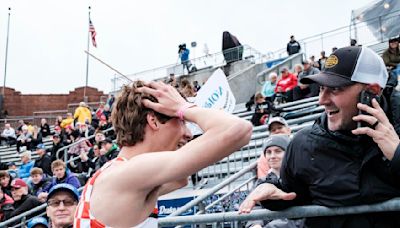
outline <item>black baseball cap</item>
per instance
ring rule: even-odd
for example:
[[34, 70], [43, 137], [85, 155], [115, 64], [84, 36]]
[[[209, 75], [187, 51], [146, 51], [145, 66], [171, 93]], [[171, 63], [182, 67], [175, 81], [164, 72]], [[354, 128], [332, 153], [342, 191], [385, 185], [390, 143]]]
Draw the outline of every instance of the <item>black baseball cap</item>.
[[307, 76], [301, 79], [299, 83], [306, 84], [316, 83], [323, 86], [332, 87], [343, 87], [352, 85], [358, 83], [370, 84], [375, 83], [379, 84], [381, 88], [385, 88], [388, 79], [388, 75], [385, 64], [380, 56], [370, 49], [366, 47], [356, 46], [348, 46], [350, 47], [341, 48], [337, 50], [329, 56], [325, 63], [325, 68], [318, 74]]

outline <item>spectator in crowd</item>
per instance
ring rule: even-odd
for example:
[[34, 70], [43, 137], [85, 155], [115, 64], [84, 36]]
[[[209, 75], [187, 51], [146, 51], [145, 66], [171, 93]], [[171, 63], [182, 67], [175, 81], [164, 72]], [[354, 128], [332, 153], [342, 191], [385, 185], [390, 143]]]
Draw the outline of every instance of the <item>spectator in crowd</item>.
[[297, 78], [299, 75], [303, 70], [303, 66], [301, 64], [297, 64], [294, 66], [294, 71], [293, 73]]
[[[284, 118], [280, 117], [274, 117], [270, 119], [268, 123], [268, 132], [269, 130], [271, 136], [274, 135], [281, 135], [279, 134], [291, 136], [291, 129]], [[266, 159], [264, 155], [262, 153], [257, 161], [257, 179], [261, 179], [267, 175], [270, 168]]]
[[21, 128], [22, 130], [20, 134], [17, 139], [17, 150], [18, 152], [22, 151], [19, 149], [23, 146], [24, 146], [29, 150], [31, 149], [32, 135], [28, 130], [28, 126], [25, 125]]
[[99, 161], [100, 159], [100, 166], [102, 166], [107, 162], [117, 157], [120, 151], [118, 145], [114, 143], [113, 142], [111, 138], [107, 138], [101, 142], [101, 146], [100, 153], [101, 155]]
[[[267, 209], [278, 210], [296, 205], [303, 205], [316, 204], [329, 207], [338, 207], [377, 203], [400, 196], [400, 140], [393, 126], [385, 113], [388, 107], [381, 106], [385, 101], [385, 96], [380, 97], [381, 104], [373, 97], [371, 106], [359, 103], [359, 95], [363, 89], [378, 96], [386, 84], [388, 77], [383, 60], [372, 49], [357, 46], [339, 49], [328, 58], [325, 70], [319, 74], [305, 77], [301, 82], [306, 83], [316, 82], [321, 86], [319, 103], [325, 107], [325, 112], [313, 125], [302, 130], [295, 135], [286, 152], [285, 158], [282, 164], [281, 181], [278, 185], [265, 184], [257, 198]], [[386, 212], [355, 215], [307, 218], [306, 227], [399, 227], [400, 219], [397, 212]], [[365, 126], [357, 127], [357, 122], [365, 123]], [[361, 110], [369, 115], [358, 114]]]
[[95, 134], [94, 140], [93, 144], [97, 144], [99, 145], [102, 141], [106, 139], [105, 135], [102, 131], [98, 130], [97, 130]]
[[9, 123], [6, 123], [3, 131], [0, 138], [2, 146], [3, 145], [5, 144], [9, 146], [16, 144], [16, 136], [14, 128], [11, 127]]
[[27, 227], [28, 228], [48, 228], [48, 220], [47, 222], [46, 218], [42, 217], [37, 217], [33, 218], [28, 222]]
[[71, 184], [73, 186], [77, 189], [81, 187], [79, 180], [75, 175], [66, 169], [66, 164], [61, 160], [57, 160], [52, 163], [52, 171], [54, 175], [49, 186], [48, 184], [39, 195], [38, 198], [43, 201], [43, 200], [47, 199], [48, 193], [51, 188], [56, 185], [63, 183], [67, 184]]
[[284, 97], [286, 101], [292, 101], [293, 95], [293, 91], [292, 91], [297, 85], [297, 77], [295, 76], [291, 73], [289, 71], [285, 66], [281, 71], [281, 79], [278, 81], [275, 89], [275, 93], [279, 93]]
[[105, 115], [107, 120], [108, 120], [111, 115], [111, 106], [107, 105], [105, 105], [104, 108], [103, 115]]
[[103, 115], [105, 103], [104, 102], [100, 102], [99, 106], [95, 113], [95, 116], [98, 118], [96, 119], [101, 119], [99, 118]]
[[[309, 85], [301, 84], [299, 81], [298, 84], [294, 89], [293, 92], [293, 99], [294, 101], [310, 97], [317, 96], [319, 92], [319, 85], [315, 83]], [[303, 62], [303, 66], [304, 70], [302, 71], [298, 77], [298, 81], [307, 76], [310, 75], [318, 74], [320, 71], [316, 68], [313, 67], [310, 63], [310, 61], [304, 60]]]
[[31, 169], [30, 175], [32, 182], [31, 194], [37, 197], [38, 197], [41, 192], [43, 192], [44, 188], [50, 184], [51, 184], [51, 178], [46, 175], [41, 168], [35, 167]]
[[59, 126], [55, 126], [54, 129], [54, 134], [57, 134], [61, 136], [61, 135], [65, 135], [64, 134], [61, 127]]
[[[79, 193], [77, 189], [73, 186], [69, 184], [60, 184], [53, 187], [50, 191], [48, 196], [47, 203], [46, 213], [49, 218], [51, 222], [51, 228], [72, 228], [74, 221], [74, 215], [76, 211], [79, 198]], [[94, 226], [89, 225], [93, 228]]]
[[57, 133], [53, 135], [52, 140], [53, 141], [52, 146], [49, 150], [52, 162], [53, 161], [59, 159], [64, 159], [64, 151], [60, 151], [57, 157], [57, 151], [62, 148], [64, 147], [64, 145], [59, 134], [58, 135]]
[[190, 73], [190, 63], [189, 56], [190, 52], [188, 48], [187, 49], [186, 44], [181, 44], [183, 45], [179, 45], [179, 49], [178, 51], [179, 57], [183, 66], [183, 73], [186, 67], [188, 74]]
[[[31, 195], [28, 190], [28, 186], [24, 180], [20, 179], [16, 179], [12, 181], [11, 186], [12, 197], [14, 200], [14, 208], [15, 210], [10, 213], [10, 217], [13, 217], [30, 210], [36, 207], [41, 205], [41, 203], [36, 196]], [[27, 216], [27, 219], [33, 217], [39, 213], [35, 213]]]
[[399, 40], [396, 36], [396, 38], [393, 38], [389, 39], [389, 46], [387, 50], [386, 49], [382, 56], [384, 62], [386, 66], [389, 70], [395, 69], [400, 63], [400, 55]]
[[318, 61], [319, 68], [317, 69], [321, 70], [325, 68], [325, 63], [327, 59], [326, 54], [325, 56], [325, 51], [321, 51], [321, 56]]
[[10, 175], [6, 170], [0, 170], [0, 183], [2, 192], [10, 196], [12, 196], [11, 191], [11, 183], [13, 179]]
[[[219, 110], [196, 107], [184, 100], [174, 88], [161, 82], [151, 82], [145, 86], [142, 81], [137, 81], [128, 86], [124, 86], [115, 104], [112, 116], [113, 124], [117, 137], [117, 142], [122, 148], [117, 158], [97, 172], [85, 188], [95, 189], [81, 198], [78, 212], [75, 217], [75, 226], [81, 226], [90, 221], [95, 222], [102, 226], [129, 227], [139, 225], [144, 227], [149, 226], [153, 227], [157, 226], [156, 221], [148, 217], [157, 201], [158, 196], [179, 188], [187, 184], [188, 176], [230, 154], [249, 142], [252, 130], [250, 124], [244, 120]], [[185, 125], [184, 120], [196, 123], [204, 131], [203, 135], [185, 145], [192, 137]], [[128, 173], [122, 183], [118, 177], [123, 173]], [[108, 198], [103, 195], [114, 195], [119, 197]], [[88, 217], [89, 208], [91, 213], [97, 215]], [[160, 172], [159, 167], [163, 167], [163, 172]], [[118, 211], [118, 213], [108, 213], [111, 211]], [[161, 153], [153, 153], [149, 151], [156, 151]], [[208, 149], [204, 150], [206, 144]], [[147, 178], [151, 176], [157, 178]], [[104, 210], [106, 206], [108, 210]]]
[[357, 46], [357, 40], [355, 39], [350, 39], [350, 46]]
[[14, 162], [10, 162], [8, 163], [7, 164], [7, 168], [8, 168], [7, 170], [10, 175], [12, 178], [13, 179], [20, 177], [18, 175], [18, 169], [15, 163]]
[[291, 37], [290, 35], [290, 40], [287, 45], [287, 52], [289, 56], [300, 52], [301, 48], [301, 46], [299, 42], [294, 39], [296, 38], [292, 35]]
[[40, 156], [35, 160], [33, 168], [34, 167], [41, 168], [46, 175], [51, 176], [53, 175], [51, 167], [52, 160], [51, 157], [47, 154], [45, 145], [43, 144], [38, 144], [36, 148], [36, 153]]
[[23, 126], [26, 126], [25, 122], [23, 121], [25, 120], [18, 120], [18, 126], [16, 130], [16, 135], [19, 136], [21, 134]]
[[[273, 135], [266, 139], [263, 145], [264, 150], [263, 153], [270, 168], [267, 176], [261, 179], [257, 180], [256, 186], [239, 207], [239, 213], [249, 213], [254, 206], [258, 203], [259, 199], [258, 200], [259, 191], [263, 191], [263, 187], [256, 187], [265, 183], [277, 184], [280, 182], [280, 178], [281, 166], [284, 155], [290, 140], [288, 135]], [[273, 220], [263, 220], [249, 221], [246, 225], [246, 227], [254, 228], [261, 227], [288, 227], [292, 228], [303, 227], [304, 220], [275, 219]]]
[[267, 100], [271, 102], [274, 102], [275, 98], [275, 90], [277, 83], [277, 75], [275, 72], [271, 72], [269, 75], [269, 80], [265, 80], [264, 84], [263, 85], [261, 93], [265, 98], [265, 100]]
[[40, 134], [41, 132], [42, 137], [46, 137], [50, 135], [51, 135], [50, 127], [46, 120], [47, 119], [42, 118], [44, 119], [41, 119]]
[[32, 138], [31, 145], [31, 149], [36, 148], [37, 145], [43, 143], [43, 138], [39, 128], [37, 127], [39, 126], [34, 125], [33, 128]]
[[195, 97], [196, 95], [195, 91], [191, 84], [190, 83], [188, 84], [180, 90], [181, 94], [186, 98]]
[[312, 55], [309, 60], [310, 65], [314, 67], [314, 68], [318, 68], [319, 70], [320, 67], [318, 61], [315, 61], [315, 57], [316, 56]]
[[332, 53], [333, 53], [337, 50], [339, 49], [337, 47], [333, 47], [332, 49]]
[[87, 173], [87, 177], [91, 177], [97, 170], [101, 168], [104, 163], [101, 161], [100, 157], [102, 156], [100, 151], [100, 147], [99, 144], [94, 144], [92, 148], [90, 149], [89, 153], [82, 153], [81, 152], [80, 157], [83, 167], [83, 171]]
[[72, 113], [67, 113], [67, 115], [66, 119], [63, 119], [60, 125], [61, 128], [64, 129], [68, 126], [73, 126], [74, 122], [74, 119]]
[[171, 73], [169, 76], [169, 78], [167, 84], [168, 84], [176, 88], [179, 88], [179, 84], [178, 84], [175, 76], [174, 73]]
[[55, 122], [54, 126], [57, 127], [57, 126], [61, 127], [61, 124], [63, 120], [63, 117], [61, 116], [57, 116]]
[[255, 111], [252, 117], [251, 122], [252, 122], [254, 126], [259, 126], [265, 124], [265, 122], [270, 116], [273, 111], [278, 112], [281, 110], [276, 109], [271, 101], [265, 99], [265, 98], [261, 93], [257, 93], [255, 96], [255, 105], [256, 103]]
[[108, 106], [108, 109], [111, 110], [112, 110], [113, 105], [115, 100], [115, 98], [114, 94], [110, 94], [105, 106], [105, 107]]
[[193, 81], [193, 87], [195, 92], [197, 93], [201, 88], [201, 87], [198, 82], [199, 81], [194, 80], [196, 81]]
[[21, 160], [22, 163], [18, 169], [18, 176], [23, 179], [27, 179], [30, 175], [30, 171], [34, 165], [35, 162], [31, 160], [31, 151], [24, 151], [24, 152], [20, 154]]
[[8, 195], [3, 192], [1, 188], [0, 189], [0, 221], [4, 221], [9, 218], [14, 208], [13, 203], [14, 205], [14, 200]]
[[92, 117], [90, 109], [88, 107], [85, 102], [80, 102], [79, 105], [78, 109], [77, 107], [74, 113], [74, 119], [78, 120], [77, 121], [77, 122], [84, 123], [89, 123], [90, 125]]

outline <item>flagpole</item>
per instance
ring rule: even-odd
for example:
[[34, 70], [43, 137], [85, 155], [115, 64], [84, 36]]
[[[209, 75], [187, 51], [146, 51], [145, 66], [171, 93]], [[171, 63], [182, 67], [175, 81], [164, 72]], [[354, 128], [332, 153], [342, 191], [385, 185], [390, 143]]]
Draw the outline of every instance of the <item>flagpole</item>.
[[[89, 67], [89, 54], [87, 54], [86, 72], [86, 84], [85, 84], [83, 100], [86, 102], [87, 102], [86, 97], [86, 89], [88, 85], [88, 81]], [[88, 17], [89, 21], [88, 25], [89, 25], [87, 28], [88, 35], [87, 46], [87, 50], [89, 53], [90, 43], [90, 33], [89, 29], [90, 23], [90, 12], [91, 8], [89, 5], [88, 10]]]
[[9, 6], [8, 11], [9, 9], [8, 16], [8, 21], [7, 32], [6, 45], [5, 62], [4, 79], [2, 91], [3, 99], [5, 95], [6, 78], [7, 74], [7, 68], [8, 56], [8, 52], [9, 36], [10, 19], [10, 13], [11, 9]]

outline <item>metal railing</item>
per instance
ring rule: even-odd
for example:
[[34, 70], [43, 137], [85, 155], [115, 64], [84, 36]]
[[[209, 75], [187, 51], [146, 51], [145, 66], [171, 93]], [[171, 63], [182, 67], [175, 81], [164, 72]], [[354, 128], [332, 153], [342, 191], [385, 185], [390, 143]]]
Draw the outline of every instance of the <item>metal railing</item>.
[[353, 214], [371, 213], [375, 212], [394, 211], [400, 211], [400, 198], [395, 198], [384, 202], [368, 205], [351, 206], [347, 207], [328, 208], [328, 207], [312, 205], [308, 206], [297, 206], [281, 211], [272, 211], [264, 209], [260, 210], [253, 210], [252, 213], [239, 215], [237, 211], [233, 212], [200, 215], [188, 216], [171, 216], [159, 219], [158, 222], [159, 226], [171, 226], [195, 224], [210, 224], [230, 222], [234, 222], [258, 220], [268, 220], [282, 218], [287, 218], [291, 219], [300, 218], [330, 216], [335, 216]]

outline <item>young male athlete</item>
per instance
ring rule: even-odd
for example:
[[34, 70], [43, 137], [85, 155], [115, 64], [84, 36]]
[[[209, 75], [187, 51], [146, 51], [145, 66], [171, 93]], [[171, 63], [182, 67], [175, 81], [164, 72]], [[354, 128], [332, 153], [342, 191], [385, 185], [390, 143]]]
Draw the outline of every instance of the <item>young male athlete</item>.
[[[74, 227], [157, 227], [156, 220], [149, 218], [159, 196], [179, 188], [187, 184], [187, 177], [205, 167], [229, 155], [249, 142], [252, 130], [251, 123], [222, 111], [197, 107], [185, 101], [173, 87], [160, 82], [143, 83], [139, 80], [130, 85], [123, 88], [119, 97], [115, 103], [112, 115], [114, 129], [117, 136], [117, 142], [122, 148], [118, 157], [105, 165], [89, 181], [84, 190], [75, 217]], [[192, 137], [185, 125], [185, 121], [193, 122], [200, 126], [204, 131], [203, 135], [189, 142]]]

